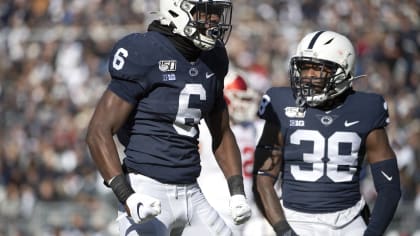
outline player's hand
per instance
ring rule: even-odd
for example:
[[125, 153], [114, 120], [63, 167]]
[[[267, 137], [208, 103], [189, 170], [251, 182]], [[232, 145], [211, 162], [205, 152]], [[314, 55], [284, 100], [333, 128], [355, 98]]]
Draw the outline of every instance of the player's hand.
[[251, 216], [251, 209], [246, 200], [245, 196], [241, 194], [237, 194], [239, 195], [235, 195], [231, 196], [230, 200], [230, 204], [231, 215], [235, 224], [237, 225], [245, 223]]
[[134, 193], [130, 195], [126, 201], [126, 206], [128, 215], [133, 219], [135, 223], [142, 223], [160, 214], [161, 212], [161, 204], [160, 200], [150, 196], [138, 193]]

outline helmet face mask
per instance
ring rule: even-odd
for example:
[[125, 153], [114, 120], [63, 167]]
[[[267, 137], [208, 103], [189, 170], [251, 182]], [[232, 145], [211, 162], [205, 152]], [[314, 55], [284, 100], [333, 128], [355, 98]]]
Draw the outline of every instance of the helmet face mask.
[[232, 13], [232, 4], [230, 0], [160, 0], [160, 7], [161, 23], [165, 25], [169, 25], [174, 27], [174, 32], [190, 39], [194, 44], [194, 45], [203, 50], [209, 50], [213, 48], [218, 40], [222, 41], [225, 45], [227, 43], [232, 27], [231, 23]]
[[337, 75], [336, 73], [338, 65], [327, 61], [317, 60], [313, 58], [300, 57], [291, 59], [291, 72], [294, 72], [291, 76], [291, 86], [294, 92], [295, 96], [303, 98], [309, 106], [317, 106], [334, 95], [335, 87], [336, 83], [335, 79], [342, 75], [341, 74]]
[[295, 57], [291, 57], [289, 70], [291, 87], [298, 104], [300, 106], [306, 105], [314, 107], [323, 105], [328, 100], [332, 100], [351, 87], [351, 83], [354, 78], [352, 74], [352, 70], [354, 65], [355, 55], [354, 49], [350, 41], [345, 37], [337, 33], [329, 31], [321, 31], [311, 33], [305, 36], [299, 44]]

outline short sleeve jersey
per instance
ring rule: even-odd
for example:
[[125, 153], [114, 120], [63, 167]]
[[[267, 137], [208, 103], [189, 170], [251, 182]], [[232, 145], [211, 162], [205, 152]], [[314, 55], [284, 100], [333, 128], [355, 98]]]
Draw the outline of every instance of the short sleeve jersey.
[[268, 122], [274, 123], [280, 126], [281, 134], [284, 138], [283, 155], [284, 162], [282, 194], [284, 206], [295, 210], [310, 213], [323, 213], [339, 211], [350, 207], [357, 203], [361, 197], [359, 186], [360, 173], [365, 153], [365, 144], [368, 134], [375, 129], [385, 127], [389, 122], [387, 106], [382, 96], [375, 94], [352, 91], [343, 104], [331, 110], [326, 111], [311, 107], [301, 110], [296, 106], [291, 88], [276, 87], [268, 90], [261, 101], [259, 112], [259, 116]]
[[112, 50], [109, 62], [109, 69], [112, 79], [109, 89], [122, 98], [136, 107], [125, 124], [118, 132], [118, 138], [125, 147], [125, 156], [124, 163], [128, 169], [155, 179], [164, 183], [194, 183], [201, 170], [197, 139], [199, 135], [198, 125], [200, 120], [212, 112], [227, 108], [223, 96], [223, 80], [227, 72], [228, 64], [227, 54], [224, 45], [218, 43], [215, 48], [209, 51], [203, 51], [197, 61], [193, 63], [186, 60], [166, 37], [157, 32], [150, 31], [146, 33], [137, 33], [128, 35], [117, 42]]

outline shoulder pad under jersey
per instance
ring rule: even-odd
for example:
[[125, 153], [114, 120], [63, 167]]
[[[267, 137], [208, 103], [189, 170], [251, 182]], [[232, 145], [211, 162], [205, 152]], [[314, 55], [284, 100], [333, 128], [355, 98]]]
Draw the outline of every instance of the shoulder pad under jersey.
[[119, 40], [114, 46], [110, 54], [108, 69], [112, 78], [115, 78], [131, 80], [137, 80], [141, 78], [149, 71], [151, 67], [157, 64], [157, 56], [156, 58], [157, 45], [152, 38], [150, 34], [146, 33], [134, 33], [126, 36]]
[[258, 116], [263, 119], [270, 122], [277, 123], [278, 121], [278, 114], [280, 114], [285, 106], [294, 105], [293, 96], [291, 89], [287, 87], [272, 87], [268, 89], [261, 99], [258, 112]]
[[203, 62], [214, 72], [216, 73], [217, 77], [217, 78], [222, 79], [225, 77], [228, 71], [229, 63], [229, 61], [226, 49], [224, 45], [219, 41], [218, 40], [215, 46], [212, 50], [208, 51], [203, 51], [200, 57]]
[[361, 116], [368, 116], [371, 120], [372, 128], [379, 128], [387, 126], [389, 123], [389, 117], [388, 108], [387, 104], [382, 95], [374, 93], [356, 92], [355, 100], [357, 100], [352, 104], [356, 104], [361, 112]]

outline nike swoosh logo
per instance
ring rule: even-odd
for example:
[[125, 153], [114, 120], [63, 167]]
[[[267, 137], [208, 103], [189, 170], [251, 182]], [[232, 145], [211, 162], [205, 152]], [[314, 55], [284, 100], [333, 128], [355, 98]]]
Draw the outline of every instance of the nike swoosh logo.
[[206, 79], [208, 79], [214, 75], [216, 73], [209, 73], [207, 71], [205, 77], [206, 75]]
[[361, 121], [357, 121], [349, 122], [346, 120], [345, 119], [344, 125], [345, 127], [349, 127], [354, 125], [360, 122]]
[[393, 177], [392, 176], [388, 176], [385, 172], [381, 171], [382, 175], [389, 181], [391, 181]]

